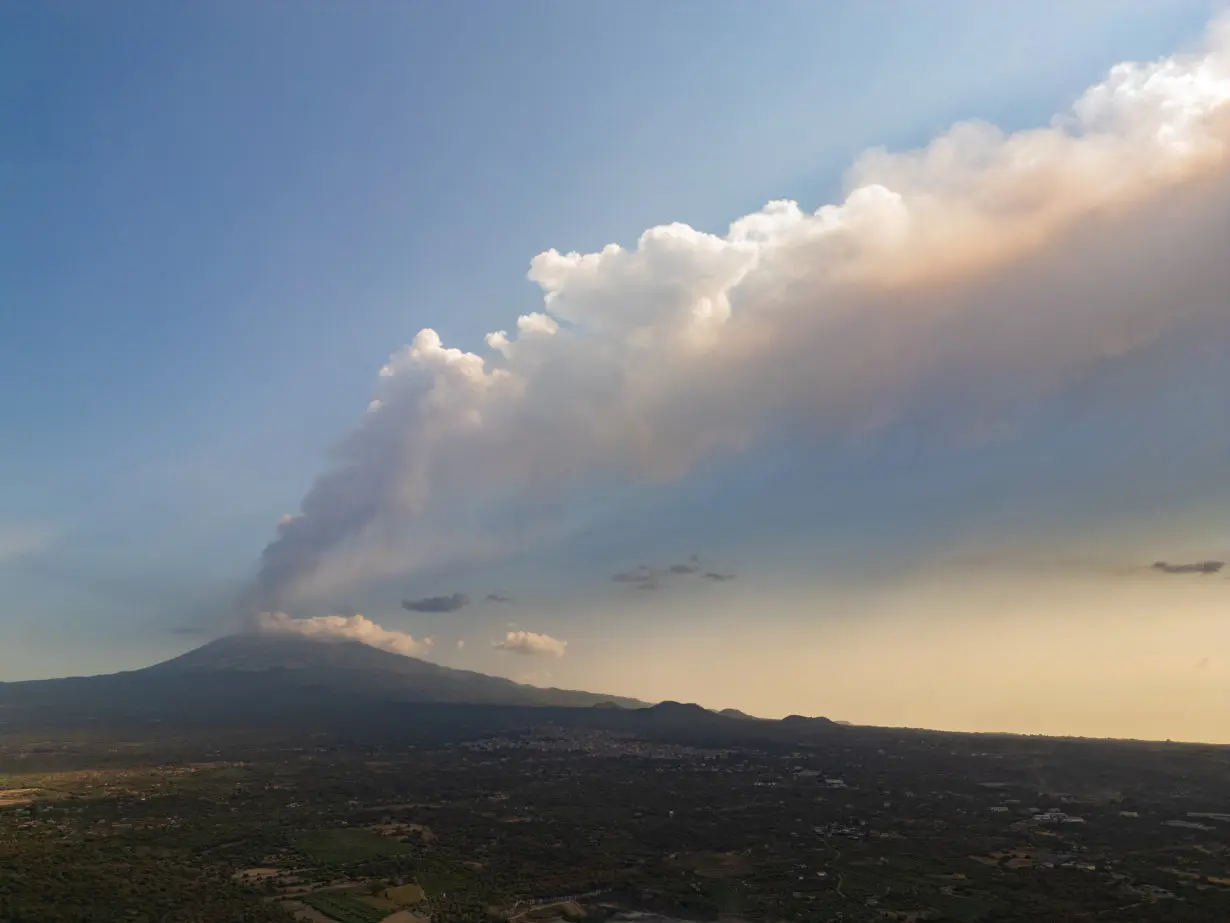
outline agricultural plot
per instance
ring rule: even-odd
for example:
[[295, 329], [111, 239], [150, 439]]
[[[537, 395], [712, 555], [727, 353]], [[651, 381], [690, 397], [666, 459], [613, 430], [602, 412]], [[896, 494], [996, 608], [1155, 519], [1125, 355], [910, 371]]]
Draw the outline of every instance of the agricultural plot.
[[339, 923], [378, 923], [389, 915], [389, 910], [374, 907], [348, 894], [337, 892], [322, 891], [304, 895], [300, 899], [309, 906]]
[[415, 865], [415, 876], [421, 887], [420, 891], [433, 900], [445, 894], [463, 891], [472, 883], [472, 876], [463, 871], [440, 862], [422, 862]]
[[412, 906], [424, 900], [426, 896], [422, 887], [417, 884], [407, 884], [389, 888], [381, 893], [384, 898], [400, 906]]
[[399, 841], [382, 837], [367, 830], [344, 828], [305, 833], [296, 838], [294, 846], [314, 861], [323, 864], [344, 864], [379, 858], [401, 855], [409, 851], [409, 847]]
[[401, 906], [381, 896], [364, 894], [362, 895], [356, 895], [356, 899], [370, 907], [383, 911], [387, 915], [401, 909]]
[[743, 855], [735, 853], [694, 852], [680, 855], [673, 861], [676, 866], [690, 871], [701, 878], [715, 880], [742, 877], [751, 874], [754, 869], [752, 863]]

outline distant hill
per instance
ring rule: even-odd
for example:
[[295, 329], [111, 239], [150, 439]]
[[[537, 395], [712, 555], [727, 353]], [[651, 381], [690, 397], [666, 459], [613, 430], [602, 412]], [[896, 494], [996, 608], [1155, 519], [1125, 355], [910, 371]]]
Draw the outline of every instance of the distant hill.
[[635, 714], [635, 719], [643, 724], [651, 724], [660, 726], [681, 725], [700, 727], [724, 726], [730, 720], [695, 703], [683, 703], [672, 701], [665, 701], [651, 707], [638, 710]]
[[726, 708], [717, 712], [717, 714], [730, 718], [742, 720], [750, 720], [754, 721], [761, 720], [738, 709], [732, 708]]
[[826, 717], [811, 717], [799, 715], [790, 715], [780, 720], [780, 724], [784, 727], [802, 730], [818, 730], [839, 727], [838, 723]]

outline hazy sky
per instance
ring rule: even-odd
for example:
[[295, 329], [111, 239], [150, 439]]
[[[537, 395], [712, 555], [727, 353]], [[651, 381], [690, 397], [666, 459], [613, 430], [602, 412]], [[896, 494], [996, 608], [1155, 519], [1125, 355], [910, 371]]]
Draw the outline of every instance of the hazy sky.
[[1230, 32], [1209, 27], [1220, 8], [1203, 2], [681, 3], [0, 3], [0, 504], [0, 680], [137, 667], [248, 621], [268, 629], [356, 632], [374, 643], [528, 681], [870, 723], [1230, 740], [1230, 584], [1217, 577], [1154, 574], [1149, 563], [1230, 556], [1230, 173]]

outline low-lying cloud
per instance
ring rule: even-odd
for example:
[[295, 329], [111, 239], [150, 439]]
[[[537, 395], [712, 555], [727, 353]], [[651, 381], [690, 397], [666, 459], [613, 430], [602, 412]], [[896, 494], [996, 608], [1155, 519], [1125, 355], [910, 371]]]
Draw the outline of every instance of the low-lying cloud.
[[[454, 509], [499, 511], [533, 506], [536, 496], [575, 497], [602, 484], [671, 481], [714, 454], [740, 451], [782, 427], [829, 439], [853, 437], [920, 410], [942, 410], [954, 426], [977, 433], [1110, 360], [1122, 358], [1182, 324], [1228, 320], [1225, 269], [1230, 184], [1230, 27], [1212, 28], [1206, 51], [1146, 64], [1120, 64], [1048, 126], [1010, 134], [984, 123], [960, 123], [924, 148], [903, 153], [869, 150], [848, 171], [845, 201], [809, 212], [792, 201], [774, 201], [715, 235], [678, 223], [651, 228], [629, 249], [613, 243], [592, 253], [545, 251], [532, 259], [528, 277], [543, 290], [543, 308], [486, 337], [485, 354], [447, 346], [433, 329], [423, 329], [383, 367], [369, 408], [264, 552], [250, 606], [279, 609], [337, 550], [375, 539], [391, 521], [427, 536], [458, 528]], [[473, 525], [475, 540], [495, 541], [496, 516]]]
[[507, 632], [504, 639], [493, 644], [496, 649], [523, 655], [531, 655], [561, 657], [565, 655], [568, 642], [554, 638], [549, 635], [520, 630]]
[[402, 605], [403, 609], [410, 611], [422, 613], [449, 613], [459, 611], [470, 604], [470, 599], [463, 593], [454, 593], [450, 595], [426, 597], [412, 600], [403, 600]]
[[306, 618], [294, 618], [283, 612], [266, 612], [260, 614], [256, 622], [258, 630], [267, 634], [289, 635], [327, 640], [356, 641], [383, 650], [407, 656], [421, 657], [430, 652], [433, 642], [431, 638], [417, 639], [407, 633], [385, 629], [379, 625], [359, 614], [348, 616], [335, 615]]

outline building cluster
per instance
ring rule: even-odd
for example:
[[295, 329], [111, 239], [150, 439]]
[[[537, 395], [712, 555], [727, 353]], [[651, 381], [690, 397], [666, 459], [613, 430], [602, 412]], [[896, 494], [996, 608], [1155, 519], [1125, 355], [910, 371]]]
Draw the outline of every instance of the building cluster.
[[714, 761], [731, 755], [733, 751], [722, 749], [711, 749], [641, 740], [631, 736], [599, 731], [561, 731], [557, 732], [542, 732], [515, 737], [495, 737], [461, 743], [462, 748], [476, 752], [492, 752], [504, 750], [563, 753], [608, 758], [634, 757], [644, 759]]

